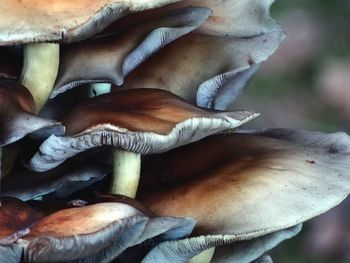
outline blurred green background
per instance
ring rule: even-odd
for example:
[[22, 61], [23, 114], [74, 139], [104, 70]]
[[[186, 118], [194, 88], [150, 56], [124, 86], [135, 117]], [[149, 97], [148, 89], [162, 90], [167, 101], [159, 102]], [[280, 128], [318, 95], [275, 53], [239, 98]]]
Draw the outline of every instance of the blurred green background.
[[[287, 36], [284, 42], [276, 53], [263, 66], [259, 73], [250, 84], [248, 88], [240, 97], [234, 108], [241, 108], [258, 111], [263, 115], [253, 123], [251, 127], [256, 128], [282, 127], [326, 131], [324, 132], [350, 131], [350, 0], [310, 0], [306, 1], [298, 0], [281, 0], [275, 2], [272, 9], [272, 15], [281, 25]], [[272, 252], [275, 262], [290, 263], [341, 263], [350, 262], [350, 202], [348, 199], [345, 203], [326, 214], [305, 224], [302, 233], [297, 237], [284, 243]]]

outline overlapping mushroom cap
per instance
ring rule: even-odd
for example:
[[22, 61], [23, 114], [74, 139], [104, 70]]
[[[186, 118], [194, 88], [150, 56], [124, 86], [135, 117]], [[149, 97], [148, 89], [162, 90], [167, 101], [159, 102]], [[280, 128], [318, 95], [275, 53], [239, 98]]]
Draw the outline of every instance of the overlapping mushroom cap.
[[100, 181], [105, 178], [111, 169], [103, 165], [99, 165], [86, 161], [84, 162], [74, 159], [62, 165], [45, 173], [35, 173], [23, 167], [15, 167], [8, 176], [5, 177], [2, 181], [2, 196], [18, 198], [23, 201], [28, 201], [48, 195], [54, 196], [56, 198], [67, 198], [72, 194], [93, 184]]
[[[348, 135], [340, 133], [336, 134], [325, 134], [281, 129], [251, 134], [239, 134], [215, 136], [169, 152], [144, 165], [143, 178], [149, 182], [158, 182], [143, 201], [151, 210], [160, 215], [185, 216], [191, 215], [197, 222], [194, 234], [203, 237], [163, 244], [153, 252], [155, 257], [167, 255], [172, 251], [185, 262], [195, 253], [214, 246], [255, 238], [294, 226], [321, 214], [340, 203], [350, 192], [349, 184], [350, 174], [348, 169], [350, 140]], [[160, 181], [164, 187], [159, 188]]]
[[[120, 152], [114, 153], [114, 176], [139, 174], [139, 154], [163, 153], [177, 147], [184, 147], [150, 158], [144, 165], [141, 179], [149, 181], [141, 187], [142, 200], [156, 215], [132, 201], [110, 195], [86, 206], [84, 201], [72, 202], [83, 206], [42, 213], [24, 203], [15, 200], [5, 201], [0, 211], [0, 260], [39, 262], [109, 262], [118, 258], [119, 262], [201, 262], [205, 256], [213, 257], [212, 262], [233, 262], [270, 261], [262, 255], [282, 241], [297, 234], [303, 222], [326, 211], [343, 200], [350, 192], [348, 171], [350, 142], [349, 137], [343, 134], [328, 135], [286, 130], [276, 130], [246, 134], [231, 134], [231, 131], [258, 115], [250, 112], [222, 112], [202, 108], [225, 109], [237, 96], [264, 60], [274, 52], [284, 36], [280, 29], [269, 15], [270, 0], [187, 0], [63, 1], [25, 0], [17, 2], [11, 0], [0, 6], [0, 13], [9, 17], [0, 21], [0, 45], [25, 44], [35, 42], [69, 43], [79, 41], [103, 32], [88, 41], [64, 47], [62, 56], [58, 44], [29, 45], [24, 48], [24, 69], [20, 79], [36, 99], [34, 104], [29, 93], [12, 79], [0, 80], [1, 146], [16, 141], [28, 133], [47, 127], [58, 127], [57, 133], [45, 141], [29, 164], [35, 171], [47, 171], [59, 165], [67, 159], [83, 151], [100, 146], [110, 146], [138, 154], [138, 156], [126, 156]], [[81, 188], [81, 183], [105, 177], [104, 169], [87, 166], [77, 171], [61, 167], [41, 175], [19, 168], [15, 177], [6, 179], [6, 193], [27, 200], [53, 192], [62, 198]], [[92, 99], [76, 107], [62, 120], [67, 132], [63, 137], [62, 129], [56, 122], [37, 117], [33, 113], [44, 105], [55, 82], [53, 97], [81, 83], [112, 82], [122, 90]], [[18, 66], [8, 67], [0, 61], [0, 77], [17, 78]], [[21, 191], [15, 183], [24, 175], [34, 176]], [[226, 131], [230, 133], [202, 139], [207, 136]], [[123, 180], [115, 180], [117, 187]]]
[[245, 111], [229, 112], [208, 111], [194, 106], [178, 97], [166, 91], [146, 89], [136, 89], [107, 94], [91, 99], [77, 107], [62, 120], [66, 128], [66, 133], [65, 137], [52, 136], [40, 146], [40, 151], [30, 161], [31, 168], [37, 171], [45, 171], [55, 167], [71, 157], [83, 151], [100, 146], [107, 145], [142, 154], [159, 153], [200, 139], [208, 135], [233, 129], [256, 117], [258, 114]]
[[[276, 49], [284, 37], [279, 27], [269, 16], [269, 8], [272, 1], [240, 1], [234, 0], [226, 1], [217, 0], [213, 1], [185, 1], [155, 9], [127, 16], [118, 21], [105, 31], [102, 35], [115, 34], [115, 40], [99, 39], [91, 40], [86, 43], [80, 43], [62, 53], [62, 64], [59, 71], [52, 97], [80, 84], [99, 82], [109, 82], [120, 86], [124, 89], [141, 88], [156, 88], [168, 90], [202, 107], [225, 109], [241, 91], [258, 68], [260, 63], [266, 60]], [[208, 9], [213, 12], [206, 21], [206, 13]], [[152, 28], [156, 28], [164, 26], [146, 35]], [[193, 34], [186, 34], [197, 27]], [[124, 79], [131, 71], [131, 75]]]
[[15, 142], [30, 133], [41, 131], [51, 135], [53, 133], [59, 135], [64, 133], [64, 129], [60, 123], [56, 121], [39, 117], [35, 113], [35, 105], [32, 97], [28, 90], [19, 84], [16, 80], [4, 78], [0, 78], [0, 143], [0, 147]]
[[96, 39], [91, 40], [66, 47], [61, 54], [61, 64], [51, 98], [67, 90], [82, 84], [104, 82], [120, 85], [124, 82], [124, 77], [153, 54], [165, 46], [169, 43], [199, 27], [203, 22], [207, 20], [211, 13], [209, 9], [201, 7], [192, 7], [190, 8], [182, 8], [165, 14], [161, 14], [150, 21], [133, 27], [121, 30], [119, 24], [124, 22], [117, 21], [111, 33], [105, 32]]
[[[10, 262], [17, 262], [21, 258], [26, 262], [57, 262], [77, 260], [81, 262], [104, 262], [111, 261], [127, 248], [141, 243], [150, 238], [158, 237], [155, 244], [164, 240], [170, 240], [187, 236], [193, 229], [194, 221], [189, 218], [156, 217], [135, 201], [129, 201], [114, 197], [106, 201], [81, 207], [76, 207], [65, 209], [46, 215], [37, 211], [25, 203], [13, 199], [5, 200], [1, 209], [0, 218], [1, 229], [0, 244], [1, 253], [0, 258], [7, 255]], [[21, 208], [21, 214], [16, 210]], [[132, 203], [136, 203], [135, 208]]]

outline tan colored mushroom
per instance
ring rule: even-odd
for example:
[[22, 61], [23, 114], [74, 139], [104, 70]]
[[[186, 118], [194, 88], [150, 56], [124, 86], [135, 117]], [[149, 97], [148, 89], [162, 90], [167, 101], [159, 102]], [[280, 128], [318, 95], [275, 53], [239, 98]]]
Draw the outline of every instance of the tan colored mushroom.
[[[105, 30], [102, 35], [117, 33], [117, 40], [112, 43], [100, 43], [96, 40], [84, 45], [79, 44], [71, 50], [64, 51], [64, 64], [61, 68], [52, 97], [77, 85], [88, 82], [111, 82], [125, 89], [140, 88], [158, 88], [167, 90], [202, 107], [224, 109], [237, 97], [257, 70], [261, 62], [265, 61], [276, 49], [285, 36], [279, 27], [269, 15], [269, 9], [272, 1], [266, 0], [262, 1], [250, 0], [246, 1], [238, 0], [187, 0], [134, 14], [122, 18]], [[133, 56], [137, 53], [149, 56], [158, 48], [158, 41], [150, 41], [149, 37], [145, 38], [140, 46], [134, 45], [140, 43], [140, 32], [147, 29], [147, 25], [153, 24], [171, 11], [185, 12], [192, 8], [208, 8], [214, 12], [193, 34], [188, 34], [174, 41], [162, 49], [147, 60], [142, 56]], [[101, 87], [102, 92], [109, 92], [109, 86], [105, 84]], [[128, 56], [124, 53], [132, 47], [136, 49]], [[84, 48], [88, 53], [75, 51]], [[99, 89], [100, 85], [96, 84], [93, 89]], [[147, 44], [148, 51], [141, 47]], [[178, 15], [179, 22], [184, 18]], [[124, 77], [131, 72], [124, 82]], [[136, 68], [143, 60], [145, 62]], [[113, 50], [106, 50], [107, 46]]]
[[[248, 240], [291, 227], [324, 213], [341, 202], [350, 192], [349, 180], [350, 142], [349, 136], [343, 133], [329, 134], [287, 130], [280, 129], [252, 134], [238, 134], [214, 136], [161, 155], [161, 160], [156, 158], [157, 163], [163, 162], [163, 166], [158, 167], [158, 184], [144, 197], [144, 202], [157, 215], [180, 216], [190, 215], [197, 221], [194, 236], [205, 236], [187, 241], [178, 241], [182, 244], [188, 242], [188, 250], [195, 249], [198, 253], [217, 244], [226, 244], [239, 240]], [[146, 181], [148, 174], [156, 175], [151, 163], [146, 162], [142, 176]], [[175, 252], [187, 262], [188, 255]], [[176, 249], [165, 244], [162, 249]]]
[[176, 0], [127, 0], [123, 1], [119, 0], [95, 0], [97, 1], [83, 0], [77, 1], [63, 0], [58, 2], [42, 0], [26, 0], [20, 1], [10, 0], [3, 3], [0, 7], [0, 13], [4, 14], [0, 22], [0, 46], [9, 45], [24, 44], [24, 60], [21, 81], [24, 86], [29, 89], [34, 98], [38, 111], [42, 108], [49, 96], [57, 76], [59, 65], [59, 43], [68, 43], [82, 40], [95, 34], [114, 21], [127, 14], [154, 8], [171, 3], [176, 2]]
[[[43, 213], [39, 213], [25, 203], [12, 199], [6, 200], [0, 210], [0, 225], [2, 226], [0, 236], [0, 250], [11, 257], [6, 259], [12, 262], [21, 258], [26, 262], [70, 262], [76, 260], [80, 262], [111, 262], [122, 252], [129, 247], [134, 246], [154, 237], [159, 237], [158, 243], [164, 240], [171, 240], [178, 237], [185, 237], [193, 230], [194, 220], [188, 218], [156, 217], [140, 205], [132, 206], [136, 201], [128, 202], [128, 200], [119, 202], [117, 197], [112, 197], [107, 201], [76, 208], [63, 209], [45, 216]], [[135, 208], [141, 206], [142, 210]]]
[[[61, 64], [58, 75], [51, 98], [70, 89], [83, 84], [92, 83], [111, 83], [115, 85], [121, 85], [124, 81], [124, 77], [153, 54], [171, 42], [184, 35], [194, 30], [207, 20], [211, 13], [210, 9], [199, 7], [189, 7], [177, 9], [166, 13], [161, 13], [151, 19], [139, 24], [125, 28], [120, 26], [123, 21], [117, 21], [108, 32], [104, 31], [96, 37], [83, 42], [68, 46], [63, 49], [61, 55]], [[102, 85], [103, 92], [98, 91], [93, 95], [110, 92], [110, 85], [106, 84], [100, 85], [94, 85], [95, 89], [100, 89]], [[132, 14], [133, 19], [143, 14]]]
[[105, 145], [113, 146], [116, 150], [114, 152], [114, 178], [112, 184], [112, 193], [135, 197], [138, 184], [141, 159], [141, 154], [149, 154], [162, 152], [198, 140], [215, 133], [231, 130], [258, 116], [257, 114], [245, 111], [229, 112], [210, 111], [196, 107], [167, 91], [146, 89], [133, 89], [99, 96], [89, 100], [85, 103], [79, 105], [62, 120], [66, 128], [66, 133], [64, 137], [54, 135], [47, 139], [40, 147], [39, 151], [30, 161], [30, 167], [36, 171], [44, 171], [54, 168], [69, 158], [83, 151]]

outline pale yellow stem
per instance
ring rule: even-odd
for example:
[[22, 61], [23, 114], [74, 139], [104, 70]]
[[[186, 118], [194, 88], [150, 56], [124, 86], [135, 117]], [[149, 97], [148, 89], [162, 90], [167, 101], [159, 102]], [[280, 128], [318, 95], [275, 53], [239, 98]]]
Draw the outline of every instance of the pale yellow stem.
[[22, 73], [21, 77], [21, 81], [22, 85], [26, 87], [31, 93], [34, 99], [36, 107], [38, 113], [44, 105], [48, 100], [51, 93], [58, 73], [59, 63], [59, 44], [45, 43], [34, 43], [32, 44], [27, 44], [24, 48], [24, 57]]
[[138, 186], [140, 177], [141, 161], [141, 155], [136, 153], [115, 149], [113, 153], [113, 175], [111, 187], [111, 194], [118, 194], [130, 197], [131, 198], [135, 198], [136, 196]]
[[215, 248], [212, 248], [204, 251], [200, 254], [192, 258], [188, 263], [210, 263], [213, 257], [215, 252]]

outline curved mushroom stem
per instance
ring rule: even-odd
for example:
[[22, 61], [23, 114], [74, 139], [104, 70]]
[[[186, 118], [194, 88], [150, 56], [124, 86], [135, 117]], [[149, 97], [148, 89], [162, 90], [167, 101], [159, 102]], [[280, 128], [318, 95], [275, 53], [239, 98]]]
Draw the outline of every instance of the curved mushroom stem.
[[135, 199], [136, 195], [139, 182], [141, 165], [141, 155], [136, 153], [115, 149], [113, 153], [113, 175], [111, 187], [111, 194], [118, 194], [130, 197]]
[[24, 57], [22, 73], [21, 77], [21, 81], [22, 85], [26, 87], [31, 93], [34, 99], [36, 107], [38, 113], [44, 105], [48, 99], [51, 93], [58, 73], [59, 63], [59, 44], [43, 43], [35, 43], [33, 44], [27, 44], [24, 48]]
[[110, 93], [111, 91], [111, 84], [109, 83], [93, 83], [95, 84], [91, 84], [90, 87], [89, 96], [90, 98], [105, 94]]
[[214, 255], [215, 251], [215, 247], [204, 251], [198, 255], [192, 258], [188, 263], [210, 263]]

